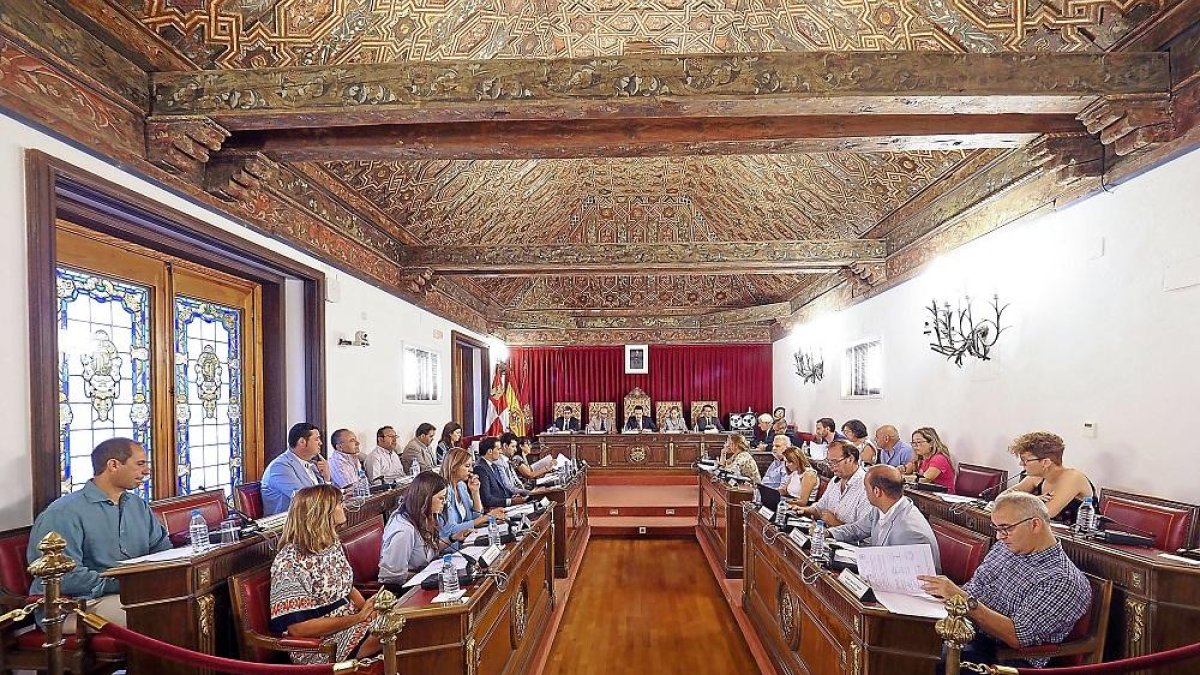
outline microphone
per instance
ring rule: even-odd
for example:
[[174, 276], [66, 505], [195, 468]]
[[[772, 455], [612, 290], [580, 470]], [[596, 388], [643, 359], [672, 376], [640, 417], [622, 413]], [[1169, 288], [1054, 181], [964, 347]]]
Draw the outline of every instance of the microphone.
[[989, 501], [1003, 491], [1013, 484], [1022, 480], [1026, 477], [1026, 472], [1022, 471], [1002, 483], [999, 483], [982, 491], [979, 496], [979, 500]]
[[1095, 515], [1097, 522], [1109, 523], [1118, 527], [1123, 531], [1153, 539], [1157, 537], [1156, 533], [1138, 528], [1134, 526], [1119, 521], [1103, 514], [1097, 513]]

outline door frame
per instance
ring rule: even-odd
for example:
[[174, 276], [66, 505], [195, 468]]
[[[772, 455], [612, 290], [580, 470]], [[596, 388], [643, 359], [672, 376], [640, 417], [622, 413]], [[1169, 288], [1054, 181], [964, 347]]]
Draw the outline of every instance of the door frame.
[[[466, 395], [461, 386], [461, 373], [464, 366], [459, 346], [464, 345], [479, 349], [481, 353], [481, 371], [479, 379], [480, 390], [483, 394], [481, 401], [481, 406], [490, 398], [487, 394], [490, 390], [490, 350], [486, 343], [456, 330], [451, 330], [451, 419], [457, 421], [464, 426], [464, 436], [468, 435], [465, 430], [467, 426], [465, 413]], [[485, 428], [479, 433], [486, 433], [486, 409], [483, 424]]]

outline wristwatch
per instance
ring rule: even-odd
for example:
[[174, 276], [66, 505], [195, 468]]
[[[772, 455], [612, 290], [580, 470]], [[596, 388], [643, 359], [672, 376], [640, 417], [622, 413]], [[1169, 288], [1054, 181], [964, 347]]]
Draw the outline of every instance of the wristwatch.
[[968, 611], [972, 611], [978, 608], [979, 604], [978, 599], [973, 596], [969, 595], [966, 598], [966, 602]]

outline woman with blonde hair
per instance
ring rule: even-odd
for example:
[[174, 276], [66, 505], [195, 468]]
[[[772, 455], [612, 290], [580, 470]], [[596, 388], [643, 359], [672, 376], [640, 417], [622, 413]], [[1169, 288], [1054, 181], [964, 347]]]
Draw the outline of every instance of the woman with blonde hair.
[[949, 449], [939, 436], [936, 430], [930, 427], [923, 427], [914, 431], [911, 438], [915, 457], [903, 467], [903, 474], [917, 474], [917, 480], [944, 486], [950, 494], [954, 494], [955, 482], [955, 467]]
[[447, 503], [439, 519], [439, 536], [443, 539], [452, 540], [457, 536], [469, 536], [472, 530], [486, 525], [489, 517], [502, 521], [507, 516], [503, 508], [495, 508], [485, 513], [480, 496], [480, 477], [472, 471], [473, 459], [469, 451], [461, 448], [453, 448], [447, 455], [441, 467], [442, 477], [448, 484]]
[[749, 479], [754, 483], [760, 482], [761, 476], [758, 466], [752, 455], [746, 438], [737, 432], [729, 435], [722, 451], [722, 466], [736, 472], [741, 476]]
[[789, 474], [780, 489], [782, 495], [800, 506], [806, 506], [816, 497], [816, 489], [819, 483], [819, 478], [817, 473], [803, 453], [794, 447], [790, 447], [783, 451], [784, 460]]
[[[292, 499], [280, 541], [280, 548], [271, 568], [270, 609], [272, 631], [294, 637], [321, 638], [323, 643], [335, 645], [332, 661], [339, 662], [381, 652], [380, 642], [367, 631], [374, 616], [373, 601], [365, 599], [353, 585], [353, 573], [337, 535], [337, 527], [347, 522], [341, 491], [330, 484], [302, 488]], [[331, 662], [328, 654], [294, 651], [289, 654], [294, 663], [317, 664]]]

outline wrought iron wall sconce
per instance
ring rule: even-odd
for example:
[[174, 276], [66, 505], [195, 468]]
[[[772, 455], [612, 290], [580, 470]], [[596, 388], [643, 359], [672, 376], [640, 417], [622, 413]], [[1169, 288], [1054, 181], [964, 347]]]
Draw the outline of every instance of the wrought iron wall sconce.
[[806, 384], [819, 382], [824, 378], [824, 360], [823, 355], [808, 351], [801, 348], [796, 351], [794, 355], [796, 373]]
[[991, 311], [986, 318], [975, 319], [971, 298], [967, 295], [957, 308], [951, 309], [949, 302], [944, 302], [940, 308], [935, 298], [927, 308], [931, 318], [925, 322], [924, 334], [935, 336], [929, 346], [931, 350], [945, 356], [961, 369], [965, 356], [972, 356], [982, 360], [990, 360], [990, 353], [1003, 331], [1009, 328], [1001, 325], [1003, 312], [1009, 307], [1008, 303], [1002, 306], [996, 293], [990, 303]]

